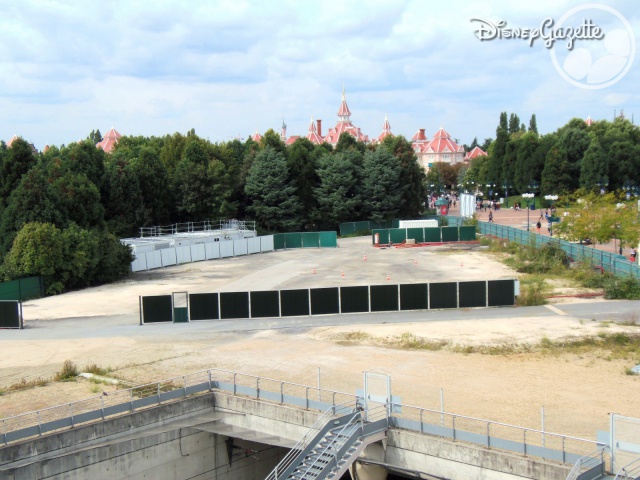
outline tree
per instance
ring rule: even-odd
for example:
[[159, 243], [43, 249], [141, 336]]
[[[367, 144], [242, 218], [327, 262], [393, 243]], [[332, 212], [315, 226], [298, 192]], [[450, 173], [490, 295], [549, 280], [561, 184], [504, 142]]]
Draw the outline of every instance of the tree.
[[307, 138], [298, 138], [288, 149], [289, 151], [287, 164], [290, 172], [291, 178], [296, 187], [296, 193], [299, 198], [303, 208], [302, 212], [302, 229], [314, 223], [314, 215], [317, 209], [317, 204], [314, 192], [318, 185], [319, 181], [316, 171], [317, 163], [316, 155], [314, 153], [314, 146]]
[[89, 135], [88, 139], [93, 145], [94, 146], [98, 143], [102, 141], [103, 139], [99, 129], [94, 130], [96, 131], [92, 130]]
[[364, 143], [358, 141], [355, 137], [348, 133], [344, 132], [340, 136], [334, 150], [337, 153], [346, 151], [350, 149], [354, 149], [358, 150], [362, 155], [366, 149]]
[[541, 190], [544, 192], [552, 192], [560, 194], [568, 191], [568, 187], [572, 182], [572, 170], [568, 163], [566, 153], [556, 146], [551, 149], [547, 156], [545, 165], [541, 175]]
[[359, 189], [359, 173], [356, 165], [349, 157], [349, 152], [341, 152], [333, 154], [326, 154], [319, 159], [317, 171], [320, 183], [315, 192], [319, 210], [319, 222], [323, 229], [336, 229], [342, 222], [359, 220], [358, 213], [358, 207], [362, 202]]
[[580, 179], [580, 187], [587, 189], [594, 189], [600, 180], [608, 176], [608, 164], [605, 153], [597, 139], [593, 138], [585, 152], [581, 166]]
[[268, 231], [288, 231], [296, 229], [299, 225], [301, 209], [300, 201], [295, 193], [295, 187], [290, 179], [290, 175], [284, 155], [276, 151], [273, 147], [267, 146], [256, 156], [247, 178], [245, 189], [249, 202], [248, 212], [254, 214], [257, 222]]
[[400, 203], [399, 215], [405, 217], [417, 217], [422, 211], [424, 202], [427, 194], [426, 189], [426, 176], [423, 169], [419, 164], [411, 143], [404, 136], [387, 136], [383, 141], [383, 145], [398, 159], [401, 168], [400, 173], [400, 183], [403, 187], [402, 196]]
[[131, 165], [134, 176], [137, 178], [142, 201], [141, 210], [142, 217], [140, 226], [164, 225], [170, 223], [171, 195], [167, 170], [160, 160], [157, 151], [149, 147], [143, 147], [140, 152], [138, 157], [132, 161]]
[[535, 133], [537, 136], [538, 132], [536, 116], [535, 114], [532, 114], [531, 119], [530, 117], [529, 127], [528, 131], [531, 132]]
[[363, 194], [365, 201], [367, 217], [377, 223], [390, 222], [401, 211], [403, 192], [407, 187], [401, 184], [401, 163], [384, 146], [380, 146], [374, 151], [365, 152], [364, 163]]
[[520, 129], [521, 124], [518, 115], [514, 113], [511, 113], [509, 117], [508, 132], [509, 134], [513, 134], [517, 133]]
[[111, 232], [121, 237], [136, 236], [143, 222], [143, 198], [136, 173], [130, 162], [125, 159], [120, 153], [114, 153], [106, 166], [103, 194], [103, 203], [105, 207], [105, 219]]
[[17, 186], [20, 182], [23, 175], [25, 174], [36, 164], [37, 160], [30, 145], [21, 138], [17, 138], [5, 152], [1, 167], [0, 174], [0, 207], [5, 205], [10, 194]]

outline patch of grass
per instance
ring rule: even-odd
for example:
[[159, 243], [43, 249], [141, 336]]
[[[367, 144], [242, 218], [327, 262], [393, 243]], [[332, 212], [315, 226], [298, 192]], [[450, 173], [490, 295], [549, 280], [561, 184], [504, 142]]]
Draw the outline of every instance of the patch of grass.
[[625, 368], [625, 372], [624, 370], [625, 375], [638, 375], [630, 368]]
[[21, 381], [11, 385], [5, 389], [5, 393], [20, 391], [37, 387], [45, 386], [49, 384], [50, 380], [39, 377], [35, 379], [27, 381], [26, 379], [22, 378]]
[[547, 303], [545, 297], [545, 295], [548, 289], [543, 276], [533, 275], [529, 276], [523, 277], [520, 280], [520, 294], [516, 299], [516, 306], [532, 306], [543, 305]]
[[423, 338], [416, 337], [414, 334], [408, 333], [403, 333], [399, 337], [395, 337], [387, 341], [388, 345], [394, 348], [412, 350], [421, 350], [436, 351], [441, 350], [448, 345], [448, 342], [443, 340], [427, 340]]
[[610, 276], [604, 280], [605, 299], [620, 299], [635, 300], [640, 299], [640, 281], [631, 277], [620, 277]]
[[63, 381], [73, 379], [78, 376], [78, 370], [76, 365], [70, 360], [65, 360], [62, 369], [54, 375], [54, 381]]
[[83, 369], [83, 372], [103, 376], [101, 375], [106, 375], [111, 372], [111, 368], [110, 367], [106, 368], [99, 367], [97, 364], [93, 363], [94, 364], [90, 364], [86, 365]]

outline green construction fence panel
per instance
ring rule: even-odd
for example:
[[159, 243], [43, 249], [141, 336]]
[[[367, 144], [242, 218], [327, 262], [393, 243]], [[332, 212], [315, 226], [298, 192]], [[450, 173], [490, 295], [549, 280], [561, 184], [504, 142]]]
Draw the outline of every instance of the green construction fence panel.
[[189, 321], [188, 307], [175, 307], [174, 310], [174, 323], [188, 323]]
[[226, 319], [249, 318], [250, 311], [249, 310], [249, 292], [220, 292], [220, 315], [222, 319]]
[[458, 227], [442, 227], [442, 242], [455, 242], [459, 241], [459, 236]]
[[0, 328], [8, 328], [17, 329], [21, 328], [20, 315], [20, 306], [19, 301], [15, 300], [8, 300], [4, 301], [0, 301]]
[[284, 249], [285, 247], [285, 238], [284, 234], [274, 234], [273, 236], [274, 246], [274, 250]]
[[399, 294], [398, 285], [372, 285], [370, 288], [370, 296], [371, 312], [395, 311], [399, 311]]
[[157, 296], [143, 296], [141, 304], [142, 310], [142, 319], [144, 324], [151, 323], [173, 322], [172, 299], [172, 295], [159, 295]]
[[459, 227], [459, 240], [462, 241], [475, 241], [476, 239], [476, 227], [474, 226], [463, 226]]
[[280, 290], [281, 314], [282, 317], [297, 316], [306, 316], [310, 315], [310, 304], [309, 289], [294, 289], [292, 290]]
[[375, 246], [375, 241], [376, 233], [379, 237], [379, 244], [389, 244], [390, 242], [389, 229], [374, 229], [372, 232], [372, 242]]
[[407, 228], [407, 233], [406, 235], [407, 239], [413, 239], [417, 242], [415, 243], [420, 243], [424, 242], [424, 228]]
[[341, 313], [358, 313], [369, 312], [369, 288], [366, 286], [352, 286], [348, 287], [340, 287], [340, 299]]
[[515, 280], [511, 279], [512, 280], [492, 280], [488, 281], [488, 306], [492, 307], [497, 306], [515, 306]]
[[302, 233], [285, 233], [285, 248], [289, 249], [290, 248], [302, 248]]
[[250, 294], [251, 318], [262, 318], [269, 317], [267, 318], [280, 317], [280, 300], [278, 291], [252, 291]]
[[192, 321], [203, 320], [215, 320], [219, 319], [219, 300], [218, 293], [200, 293], [196, 294], [189, 294], [189, 301], [190, 317]]
[[486, 281], [469, 281], [467, 282], [459, 282], [459, 308], [486, 307], [487, 305], [487, 292]]
[[345, 236], [354, 234], [356, 230], [356, 222], [344, 222], [346, 223], [341, 223], [339, 226], [340, 235], [343, 237]]
[[305, 232], [301, 234], [302, 242], [302, 248], [320, 248], [320, 232]]
[[27, 277], [0, 283], [0, 300], [12, 300], [25, 301], [33, 299], [42, 298], [44, 295], [44, 288], [42, 278], [38, 276]]
[[327, 287], [325, 288], [315, 288], [310, 290], [311, 304], [311, 315], [332, 314], [336, 314], [340, 313], [339, 292], [339, 287]]
[[406, 241], [406, 229], [394, 228], [390, 230], [390, 243], [395, 244], [400, 244]]
[[442, 241], [441, 232], [441, 228], [437, 227], [431, 227], [429, 228], [424, 228], [424, 241], [430, 243], [440, 242]]
[[433, 309], [458, 308], [457, 295], [457, 282], [444, 282], [442, 283], [429, 283], [430, 308]]
[[391, 228], [399, 228], [400, 220], [401, 219], [393, 218], [391, 224]]
[[402, 284], [399, 286], [400, 290], [400, 310], [427, 310], [429, 307], [429, 295], [428, 284], [424, 283], [419, 284]]
[[371, 229], [371, 222], [369, 221], [358, 221], [360, 222], [355, 222], [355, 229], [354, 233], [356, 232], [367, 231]]
[[325, 248], [337, 248], [338, 245], [337, 240], [337, 233], [334, 231], [327, 231], [323, 232], [319, 232], [319, 237], [320, 247]]

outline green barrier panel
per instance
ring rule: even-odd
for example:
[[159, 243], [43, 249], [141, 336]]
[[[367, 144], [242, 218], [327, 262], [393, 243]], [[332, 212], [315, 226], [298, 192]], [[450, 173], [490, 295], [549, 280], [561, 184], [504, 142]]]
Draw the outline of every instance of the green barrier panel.
[[199, 294], [189, 294], [189, 302], [190, 316], [192, 321], [203, 320], [215, 320], [219, 319], [219, 302], [218, 293], [203, 293]]
[[339, 303], [339, 287], [328, 287], [326, 288], [316, 288], [310, 290], [311, 304], [311, 315], [328, 314], [337, 314], [340, 312]]
[[302, 233], [285, 233], [285, 248], [289, 249], [290, 248], [302, 248]]
[[442, 241], [445, 242], [452, 242], [459, 241], [459, 236], [458, 227], [442, 227]]
[[158, 296], [146, 296], [142, 297], [142, 317], [145, 324], [150, 323], [171, 322], [173, 321], [172, 310], [172, 295], [160, 295]]
[[249, 318], [249, 292], [222, 292], [220, 295], [220, 311], [222, 319]]
[[319, 232], [319, 239], [320, 247], [325, 248], [337, 248], [338, 246], [337, 240], [337, 236], [336, 232], [332, 231], [328, 231], [326, 232]]
[[486, 289], [486, 281], [470, 281], [468, 282], [459, 282], [459, 308], [485, 307], [487, 306]]
[[341, 313], [356, 313], [369, 312], [369, 290], [367, 286], [353, 286], [351, 287], [340, 287]]
[[398, 311], [399, 305], [398, 285], [378, 285], [370, 287], [371, 307], [371, 312], [394, 311]]
[[355, 232], [370, 230], [371, 228], [371, 222], [367, 221], [358, 221], [360, 222], [355, 222]]
[[429, 307], [428, 299], [429, 295], [428, 290], [428, 284], [424, 283], [425, 284], [400, 284], [400, 310], [427, 310]]
[[256, 291], [254, 292], [250, 292], [251, 316], [253, 318], [276, 317], [280, 317], [279, 296], [279, 291]]
[[488, 306], [492, 307], [495, 306], [511, 306], [515, 305], [515, 280], [493, 280], [488, 282]]
[[284, 249], [285, 247], [285, 238], [284, 234], [275, 234], [273, 235], [274, 243], [274, 250]]
[[339, 226], [340, 235], [344, 237], [345, 236], [350, 235], [355, 233], [356, 229], [355, 222], [348, 222], [344, 223], [341, 223]]
[[476, 227], [474, 226], [463, 226], [459, 227], [459, 240], [462, 241], [475, 241], [476, 239]]
[[415, 243], [420, 243], [424, 242], [424, 228], [408, 228], [407, 231], [407, 239], [413, 239], [417, 242]]
[[189, 320], [188, 315], [188, 308], [186, 307], [175, 307], [174, 310], [174, 323], [188, 323]]
[[395, 228], [390, 230], [390, 243], [395, 244], [400, 244], [406, 241], [406, 229], [403, 229]]
[[42, 278], [38, 276], [30, 277], [18, 279], [6, 282], [0, 283], [0, 300], [12, 300], [25, 301], [33, 299], [42, 298], [44, 295], [44, 288]]
[[442, 241], [441, 234], [441, 228], [432, 227], [430, 228], [424, 228], [424, 241], [429, 243], [440, 242]]
[[20, 322], [19, 303], [17, 300], [10, 300], [8, 301], [0, 301], [0, 328], [21, 328]]
[[379, 236], [379, 244], [381, 245], [385, 244], [385, 245], [390, 243], [389, 238], [389, 230], [387, 229], [374, 229], [372, 232], [372, 243], [375, 244], [375, 237], [377, 233]]
[[309, 289], [297, 289], [293, 290], [280, 290], [281, 314], [283, 317], [292, 316], [306, 316], [310, 315], [310, 308]]
[[442, 283], [429, 283], [430, 308], [434, 309], [457, 308], [457, 282], [446, 282]]
[[393, 219], [391, 224], [391, 228], [399, 228], [400, 219], [396, 219], [398, 218], [394, 219]]
[[320, 232], [306, 232], [301, 234], [302, 244], [302, 248], [320, 248]]

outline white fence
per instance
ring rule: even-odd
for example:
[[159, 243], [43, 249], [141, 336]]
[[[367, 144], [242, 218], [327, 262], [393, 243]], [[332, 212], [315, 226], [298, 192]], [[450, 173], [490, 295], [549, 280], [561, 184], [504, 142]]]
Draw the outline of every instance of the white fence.
[[171, 247], [158, 250], [143, 252], [138, 251], [138, 255], [131, 265], [132, 272], [143, 271], [187, 263], [208, 260], [273, 251], [274, 247], [273, 235], [268, 236], [243, 238], [244, 239], [222, 240], [216, 242], [202, 243], [186, 246]]

